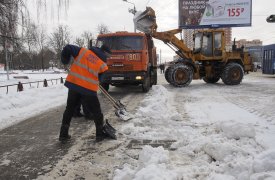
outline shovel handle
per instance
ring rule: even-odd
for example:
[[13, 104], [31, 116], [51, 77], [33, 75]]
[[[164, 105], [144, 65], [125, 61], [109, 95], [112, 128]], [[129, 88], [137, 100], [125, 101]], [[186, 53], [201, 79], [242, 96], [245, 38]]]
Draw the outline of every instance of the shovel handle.
[[121, 107], [121, 103], [117, 101], [111, 96], [110, 95], [100, 84], [99, 86], [101, 91], [113, 105], [116, 109], [120, 109]]

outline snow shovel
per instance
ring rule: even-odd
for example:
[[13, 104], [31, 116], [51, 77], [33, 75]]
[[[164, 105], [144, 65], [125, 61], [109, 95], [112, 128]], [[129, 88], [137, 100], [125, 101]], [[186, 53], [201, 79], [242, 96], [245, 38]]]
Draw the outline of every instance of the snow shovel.
[[121, 119], [121, 120], [126, 121], [127, 121], [133, 118], [132, 115], [127, 112], [126, 109], [125, 105], [122, 104], [119, 100], [115, 100], [101, 85], [99, 85], [100, 89], [100, 90], [105, 96], [113, 105], [113, 106], [116, 110], [115, 114], [117, 114], [115, 115]]
[[112, 126], [109, 124], [108, 120], [106, 120], [106, 122], [104, 126], [103, 127], [103, 131], [106, 135], [112, 139], [117, 139], [116, 135], [115, 135], [117, 130]]

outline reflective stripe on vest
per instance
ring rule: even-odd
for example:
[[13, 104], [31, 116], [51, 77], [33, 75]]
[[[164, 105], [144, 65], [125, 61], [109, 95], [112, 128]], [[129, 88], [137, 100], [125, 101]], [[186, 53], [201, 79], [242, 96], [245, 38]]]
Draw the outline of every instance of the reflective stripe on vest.
[[88, 50], [89, 49], [85, 49], [80, 53], [82, 54], [78, 55], [78, 59], [77, 57], [76, 62], [79, 62]]
[[91, 73], [96, 77], [98, 78], [98, 72], [96, 72], [93, 70], [89, 68], [85, 65], [81, 64], [81, 63], [77, 61], [75, 62], [74, 63], [74, 64], [81, 67], [85, 69], [90, 73]]
[[107, 64], [104, 63], [104, 65], [103, 63], [99, 69], [100, 72], [102, 72], [102, 70], [103, 70], [107, 67], [108, 70]]
[[72, 75], [81, 79], [89, 82], [94, 84], [98, 84], [98, 81], [96, 81], [92, 79], [85, 77], [73, 72], [70, 72], [70, 75]]

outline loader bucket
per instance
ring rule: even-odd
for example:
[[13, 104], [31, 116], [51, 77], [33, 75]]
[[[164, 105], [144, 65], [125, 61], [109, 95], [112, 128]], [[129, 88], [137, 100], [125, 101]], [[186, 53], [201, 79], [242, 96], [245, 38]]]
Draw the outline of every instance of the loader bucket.
[[136, 29], [141, 31], [142, 32], [146, 33], [151, 34], [156, 31], [157, 27], [156, 20], [155, 11], [150, 7], [146, 7], [146, 10], [142, 12], [137, 12], [133, 19], [135, 26]]

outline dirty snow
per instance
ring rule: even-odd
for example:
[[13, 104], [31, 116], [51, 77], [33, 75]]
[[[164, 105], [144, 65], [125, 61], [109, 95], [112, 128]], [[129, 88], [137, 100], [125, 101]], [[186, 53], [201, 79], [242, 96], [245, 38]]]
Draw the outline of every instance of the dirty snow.
[[[275, 124], [274, 120], [275, 78], [269, 78], [263, 77], [259, 74], [255, 75], [247, 75], [240, 86], [225, 86], [220, 82], [216, 85], [205, 84], [201, 81], [193, 81], [187, 88], [174, 88], [170, 86], [163, 80], [163, 76], [159, 74], [160, 83], [152, 88], [138, 107], [133, 119], [122, 123], [117, 129], [126, 139], [153, 140], [165, 140], [173, 142], [169, 148], [157, 147], [146, 145], [138, 151], [138, 160], [124, 163], [121, 167], [114, 166], [114, 173], [110, 174], [110, 178], [116, 180], [146, 180], [173, 179], [230, 180], [275, 180]], [[2, 129], [30, 116], [30, 112], [39, 113], [41, 109], [46, 110], [65, 103], [67, 89], [60, 85], [48, 88], [33, 88], [24, 92], [0, 95], [1, 103], [1, 115], [0, 122]], [[81, 162], [67, 166], [79, 172], [89, 175], [89, 170], [95, 166], [90, 159], [80, 158]], [[83, 144], [79, 143], [70, 150], [76, 153]], [[68, 162], [70, 157], [64, 157], [59, 163]], [[52, 176], [52, 179], [62, 179], [62, 177]], [[43, 179], [51, 179], [50, 173]], [[68, 177], [74, 178], [73, 171], [69, 171], [72, 175]], [[124, 154], [116, 154], [119, 159]], [[4, 166], [8, 161], [0, 162]], [[46, 74], [40, 76], [44, 78]]]

